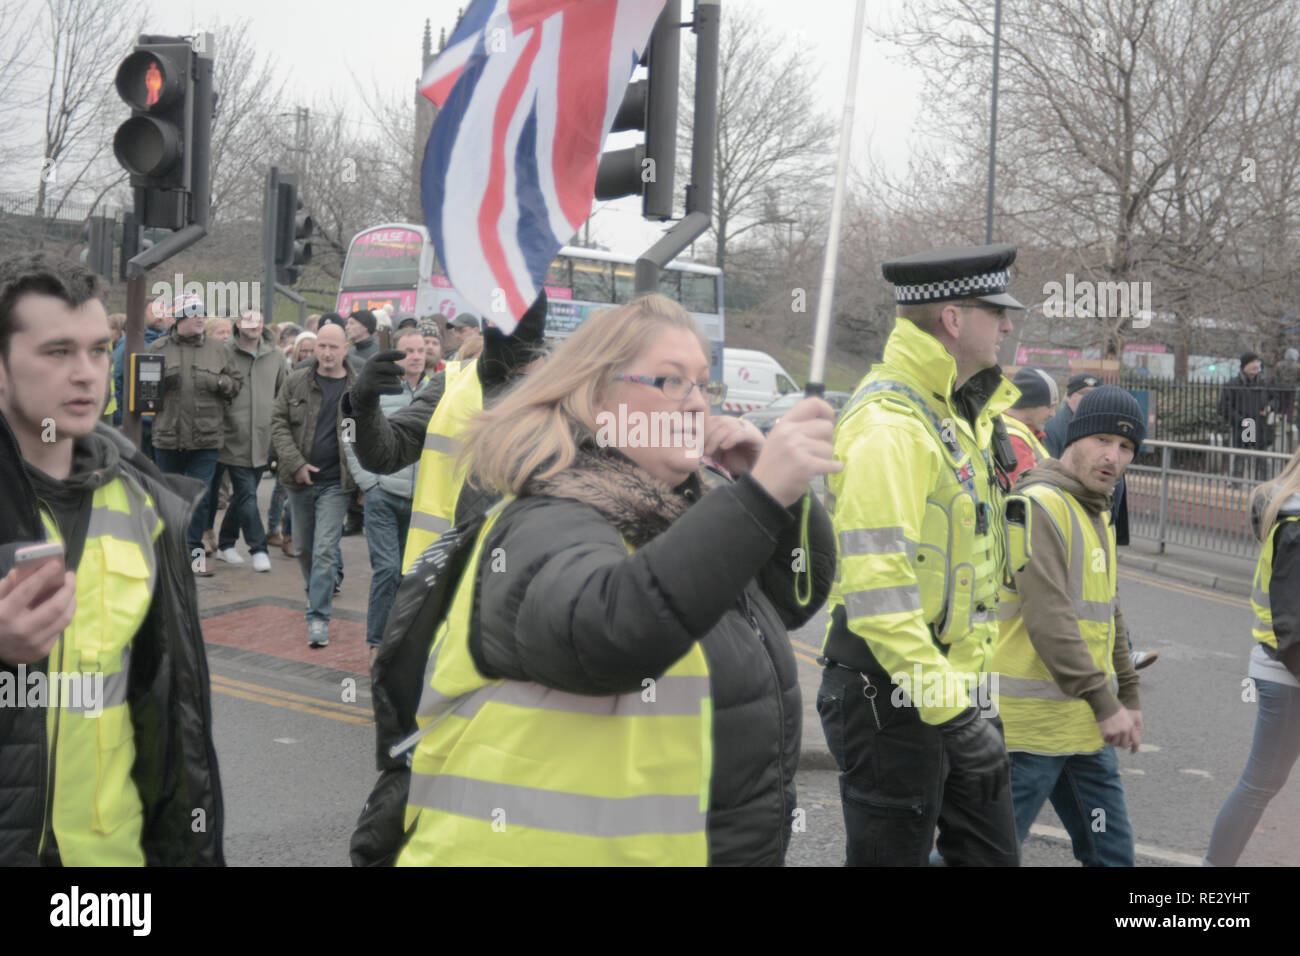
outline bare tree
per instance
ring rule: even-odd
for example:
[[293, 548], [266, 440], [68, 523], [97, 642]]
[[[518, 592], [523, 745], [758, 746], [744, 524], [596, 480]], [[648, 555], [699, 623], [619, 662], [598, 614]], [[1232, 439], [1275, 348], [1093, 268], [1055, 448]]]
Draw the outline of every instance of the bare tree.
[[278, 75], [270, 55], [257, 52], [251, 20], [242, 20], [230, 25], [219, 25], [213, 30], [215, 40], [214, 89], [218, 96], [212, 130], [211, 169], [214, 196], [210, 215], [214, 224], [230, 219], [258, 219], [262, 216], [263, 191], [267, 162], [267, 148], [282, 124], [277, 114], [284, 97], [285, 79]]
[[22, 58], [30, 47], [35, 24], [31, 21], [24, 22], [20, 5], [12, 0], [0, 1], [0, 161], [10, 163], [21, 149], [22, 105], [24, 98], [20, 93], [21, 81], [24, 77], [26, 68]]
[[[1300, 14], [1287, 0], [1028, 0], [1002, 7], [997, 231], [1032, 249], [1027, 259], [1035, 273], [1061, 279], [1067, 273], [1101, 284], [1151, 282], [1156, 312], [1171, 317], [1180, 373], [1185, 369], [1192, 328], [1200, 318], [1228, 308], [1226, 291], [1285, 286], [1292, 278], [1294, 255], [1266, 260], [1257, 253], [1289, 238], [1295, 199], [1280, 196], [1294, 181], [1300, 147], [1294, 136], [1278, 141], [1294, 118]], [[968, 189], [941, 189], [948, 213], [930, 219], [974, 238], [983, 210], [973, 198], [987, 158], [987, 116], [993, 21], [991, 0], [935, 0], [922, 8], [911, 8], [892, 35], [925, 68], [930, 85], [930, 127], [941, 131], [930, 158], [965, 171]], [[1131, 310], [1057, 324], [1053, 332], [1065, 340], [1088, 336], [1116, 358], [1136, 316]], [[1267, 153], [1271, 178], [1243, 179], [1242, 160], [1261, 162]], [[917, 178], [904, 185], [918, 192], [944, 180]]]
[[[767, 27], [757, 15], [749, 11], [743, 16], [724, 18], [719, 55], [717, 143], [715, 154], [714, 210], [712, 232], [717, 267], [726, 268], [729, 248], [740, 236], [773, 223], [787, 223], [817, 190], [826, 189], [832, 167], [835, 123], [819, 110], [814, 88], [816, 70], [812, 54], [807, 49], [787, 47], [780, 33]], [[689, 144], [694, 63], [694, 49], [688, 46], [682, 72], [681, 142]], [[689, 145], [678, 150], [680, 163], [688, 160]]]
[[[39, 46], [47, 51], [50, 76], [45, 90], [42, 166], [37, 184], [36, 215], [39, 223], [48, 213], [54, 217], [75, 190], [96, 191], [94, 206], [125, 174], [104, 160], [111, 151], [113, 119], [108, 108], [114, 97], [114, 85], [105, 79], [114, 75], [117, 60], [128, 50], [143, 21], [138, 0], [46, 0], [38, 29]], [[35, 244], [40, 245], [43, 237], [38, 233]]]

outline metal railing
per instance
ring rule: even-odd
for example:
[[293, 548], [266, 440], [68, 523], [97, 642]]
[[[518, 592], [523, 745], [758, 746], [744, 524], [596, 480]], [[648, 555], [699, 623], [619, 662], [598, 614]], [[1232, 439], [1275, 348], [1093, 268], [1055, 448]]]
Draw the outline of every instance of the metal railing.
[[1158, 451], [1159, 464], [1132, 464], [1125, 473], [1130, 535], [1155, 539], [1162, 553], [1168, 543], [1248, 558], [1258, 554], [1258, 544], [1251, 531], [1249, 516], [1251, 494], [1257, 486], [1277, 474], [1290, 456], [1282, 453], [1154, 440], [1145, 441], [1141, 458], [1151, 458]]

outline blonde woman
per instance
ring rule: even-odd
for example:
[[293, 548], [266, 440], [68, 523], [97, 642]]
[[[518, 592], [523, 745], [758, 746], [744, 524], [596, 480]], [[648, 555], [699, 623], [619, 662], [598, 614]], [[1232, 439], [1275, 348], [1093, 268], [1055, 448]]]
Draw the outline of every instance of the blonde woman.
[[708, 348], [693, 320], [676, 302], [649, 295], [586, 321], [542, 366], [476, 421], [466, 435], [463, 459], [473, 481], [506, 497], [485, 517], [444, 614], [427, 664], [417, 718], [423, 735], [414, 748], [401, 865], [782, 864], [794, 816], [801, 710], [796, 664], [786, 631], [806, 622], [823, 604], [835, 573], [835, 547], [829, 519], [807, 488], [814, 476], [839, 469], [831, 456], [833, 410], [819, 399], [804, 400], [766, 437], [741, 419], [710, 415], [726, 387], [709, 381]]
[[295, 339], [292, 349], [292, 356], [290, 366], [291, 370], [314, 357], [315, 353], [316, 333], [309, 331], [302, 331]]
[[1252, 602], [1256, 617], [1253, 636], [1257, 642], [1251, 654], [1249, 675], [1256, 688], [1258, 704], [1256, 724], [1249, 757], [1241, 777], [1216, 819], [1205, 861], [1209, 866], [1235, 866], [1270, 800], [1284, 786], [1300, 752], [1300, 450], [1276, 479], [1259, 487], [1252, 498], [1251, 520], [1262, 547], [1255, 575]]
[[204, 331], [207, 336], [222, 342], [228, 342], [232, 336], [233, 328], [233, 321], [226, 317], [211, 317], [206, 319], [204, 326]]

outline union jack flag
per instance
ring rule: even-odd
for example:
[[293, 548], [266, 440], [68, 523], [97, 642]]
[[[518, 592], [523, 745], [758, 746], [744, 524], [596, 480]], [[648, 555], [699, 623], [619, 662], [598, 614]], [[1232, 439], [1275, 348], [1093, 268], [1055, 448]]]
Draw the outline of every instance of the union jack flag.
[[508, 335], [540, 291], [552, 259], [589, 214], [602, 145], [665, 0], [474, 0], [440, 55], [429, 65], [421, 84], [422, 92], [439, 107], [422, 166], [422, 201], [428, 231], [450, 283], [482, 314]]

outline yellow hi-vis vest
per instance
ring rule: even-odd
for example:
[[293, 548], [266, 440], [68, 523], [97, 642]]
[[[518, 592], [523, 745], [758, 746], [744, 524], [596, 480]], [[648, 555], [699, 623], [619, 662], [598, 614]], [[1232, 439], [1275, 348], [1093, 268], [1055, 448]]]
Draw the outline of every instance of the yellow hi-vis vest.
[[405, 829], [411, 836], [398, 858], [398, 865], [525, 865], [529, 866], [706, 865], [709, 859], [706, 826], [712, 764], [712, 701], [707, 663], [699, 643], [639, 692], [603, 697], [567, 693], [530, 682], [488, 679], [477, 671], [467, 642], [482, 548], [505, 502], [488, 514], [430, 654], [416, 721], [424, 735], [414, 750]]
[[[864, 625], [887, 637], [899, 613], [920, 610], [935, 642], [946, 647], [949, 669], [967, 675], [988, 671], [997, 634], [996, 608], [999, 589], [1006, 573], [1007, 534], [1003, 516], [1006, 499], [994, 482], [990, 449], [980, 447], [947, 407], [930, 398], [926, 388], [899, 368], [881, 364], [864, 379], [836, 426], [837, 450], [860, 426], [856, 413], [874, 403], [889, 403], [922, 421], [945, 460], [935, 486], [927, 491], [920, 541], [908, 541], [902, 529], [846, 528], [837, 516], [835, 525], [841, 558], [840, 572], [830, 594], [830, 610], [842, 602], [850, 626], [859, 634]], [[1016, 391], [1009, 385], [990, 401], [985, 412], [991, 419], [1015, 401]], [[845, 481], [842, 473], [828, 475], [827, 505], [833, 516]], [[843, 558], [872, 555], [873, 561], [858, 573], [846, 569]], [[898, 575], [896, 559], [906, 556], [912, 574]], [[831, 625], [823, 653], [835, 659]], [[964, 706], [958, 701], [937, 716], [947, 719]], [[1009, 550], [1023, 554], [1026, 539], [1021, 534]], [[902, 334], [933, 339], [908, 324]], [[911, 484], [919, 490], [924, 479], [916, 475]], [[878, 624], [860, 623], [871, 617], [882, 617]]]
[[[84, 550], [76, 570], [76, 614], [48, 656], [47, 738], [53, 770], [52, 827], [64, 866], [144, 866], [142, 846], [143, 806], [131, 774], [137, 753], [127, 698], [132, 640], [148, 613], [157, 579], [154, 544], [164, 525], [149, 494], [120, 476], [94, 491]], [[42, 517], [50, 540], [62, 540], [53, 517], [43, 508]]]
[[454, 525], [456, 506], [464, 480], [456, 461], [460, 448], [459, 440], [472, 421], [483, 409], [483, 395], [475, 360], [448, 363], [444, 371], [445, 379], [444, 391], [429, 421], [417, 472], [410, 524], [402, 564], [402, 573], [407, 573], [419, 555]]
[[[1067, 697], [1034, 649], [1021, 613], [1018, 594], [1009, 588], [1004, 591], [999, 609], [1001, 625], [993, 669], [998, 673], [996, 691], [1008, 750], [1047, 754], [1092, 753], [1105, 746], [1091, 707], [1083, 699]], [[1118, 685], [1113, 663], [1116, 585], [1115, 534], [1105, 513], [1107, 536], [1103, 546], [1085, 509], [1073, 497], [1048, 484], [1030, 484], [1022, 492], [1042, 507], [1064, 542], [1068, 553], [1067, 587], [1078, 622], [1080, 634], [1095, 665], [1106, 674], [1114, 691]]]
[[1030, 427], [1013, 416], [1005, 413], [1002, 418], [1008, 430], [1024, 440], [1034, 454], [1036, 464], [1052, 457], [1050, 453], [1033, 432]]
[[1251, 601], [1256, 620], [1252, 632], [1253, 637], [1262, 644], [1276, 652], [1279, 647], [1273, 628], [1270, 593], [1270, 587], [1273, 569], [1274, 541], [1278, 530], [1287, 522], [1300, 520], [1300, 516], [1282, 514], [1277, 520], [1264, 542], [1255, 572]]

